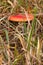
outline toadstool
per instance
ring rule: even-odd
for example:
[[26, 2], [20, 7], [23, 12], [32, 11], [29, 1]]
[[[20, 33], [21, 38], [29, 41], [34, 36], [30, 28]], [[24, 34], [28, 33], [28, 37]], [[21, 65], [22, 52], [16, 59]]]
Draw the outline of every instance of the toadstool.
[[[18, 14], [16, 15], [10, 15], [8, 18], [8, 20], [15, 22], [26, 22], [27, 20], [26, 15], [24, 14]], [[32, 14], [28, 14], [28, 18], [30, 21], [34, 19], [34, 16]]]

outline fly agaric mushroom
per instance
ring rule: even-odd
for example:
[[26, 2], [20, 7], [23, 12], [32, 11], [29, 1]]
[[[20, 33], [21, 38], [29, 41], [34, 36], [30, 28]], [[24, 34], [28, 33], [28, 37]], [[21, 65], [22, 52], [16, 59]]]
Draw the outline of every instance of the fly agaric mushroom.
[[[12, 15], [8, 17], [8, 20], [15, 22], [26, 22], [27, 20], [26, 15], [24, 14], [18, 14], [16, 15]], [[28, 14], [28, 18], [30, 21], [34, 19], [34, 16], [32, 14]]]

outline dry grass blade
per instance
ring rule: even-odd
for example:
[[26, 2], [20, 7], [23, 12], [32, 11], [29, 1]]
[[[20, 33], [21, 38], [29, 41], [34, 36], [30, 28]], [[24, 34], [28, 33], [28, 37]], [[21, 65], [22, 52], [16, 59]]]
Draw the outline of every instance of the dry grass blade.
[[38, 40], [37, 49], [37, 56], [39, 60], [40, 56], [40, 49], [41, 51], [40, 47], [41, 49], [40, 44], [39, 38], [38, 36]]
[[0, 21], [4, 20], [6, 17], [5, 15], [4, 17], [0, 19]]
[[6, 1], [14, 8], [14, 4], [9, 0]]
[[0, 55], [0, 65], [2, 65], [2, 61], [3, 57], [4, 56]]
[[26, 50], [26, 43], [24, 39], [21, 35], [17, 34], [17, 36], [19, 39], [24, 50]]

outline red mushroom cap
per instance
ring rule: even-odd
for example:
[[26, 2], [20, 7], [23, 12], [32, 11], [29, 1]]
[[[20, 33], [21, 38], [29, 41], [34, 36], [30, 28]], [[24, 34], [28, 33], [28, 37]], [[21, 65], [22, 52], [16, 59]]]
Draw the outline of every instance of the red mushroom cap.
[[[16, 15], [12, 15], [8, 17], [8, 20], [18, 22], [26, 22], [27, 20], [26, 15], [24, 14], [18, 14]], [[28, 18], [30, 21], [34, 19], [34, 16], [32, 14], [28, 14]]]

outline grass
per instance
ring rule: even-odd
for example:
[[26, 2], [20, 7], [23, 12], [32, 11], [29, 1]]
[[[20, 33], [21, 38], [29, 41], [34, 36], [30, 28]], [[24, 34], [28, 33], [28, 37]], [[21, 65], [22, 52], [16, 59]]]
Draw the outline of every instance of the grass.
[[[20, 0], [22, 1], [18, 0], [19, 1], [16, 0], [12, 1], [14, 0], [9, 0], [5, 1], [7, 0], [1, 0], [3, 1], [0, 0], [0, 57], [1, 55], [0, 62], [1, 62], [0, 65], [5, 65], [3, 64], [8, 65], [30, 65], [28, 64], [33, 65], [43, 65], [43, 60], [42, 62], [43, 58], [43, 17], [42, 19], [43, 15], [43, 7], [42, 4], [43, 6], [43, 1], [39, 0], [38, 1], [32, 0], [34, 1], [27, 0], [23, 1], [25, 0]], [[8, 21], [8, 16], [10, 16], [12, 14], [18, 14], [19, 13], [24, 13], [26, 16], [28, 21], [24, 23], [22, 22], [23, 23], [18, 23], [17, 27], [15, 24], [17, 23], [13, 24], [12, 22]], [[33, 21], [29, 21], [28, 19], [28, 15], [26, 14], [31, 13], [34, 15], [34, 20]]]

